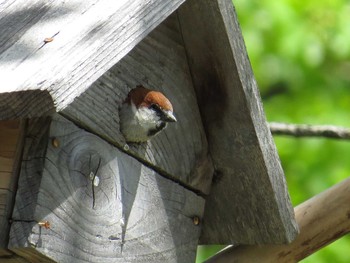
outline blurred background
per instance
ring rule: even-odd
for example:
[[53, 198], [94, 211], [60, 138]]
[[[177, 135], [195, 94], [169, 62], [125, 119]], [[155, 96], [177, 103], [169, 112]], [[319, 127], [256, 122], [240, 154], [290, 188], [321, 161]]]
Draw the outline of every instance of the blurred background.
[[[350, 127], [350, 0], [310, 0], [306, 1], [296, 0], [233, 0], [236, 9], [250, 60], [261, 94], [266, 115], [268, 121], [307, 124], [329, 124]], [[278, 136], [274, 137], [285, 173], [293, 206], [297, 205], [350, 176], [350, 141], [318, 138], [297, 138]], [[350, 263], [350, 236], [347, 235], [302, 261], [304, 263]], [[203, 246], [198, 249], [197, 263], [201, 263], [205, 259], [222, 248], [221, 246]]]

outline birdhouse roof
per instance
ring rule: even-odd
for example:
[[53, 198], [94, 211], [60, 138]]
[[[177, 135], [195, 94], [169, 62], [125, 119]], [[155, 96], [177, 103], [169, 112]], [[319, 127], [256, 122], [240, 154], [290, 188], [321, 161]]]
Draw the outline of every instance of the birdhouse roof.
[[6, 0], [1, 4], [0, 13], [0, 70], [1, 74], [0, 83], [0, 119], [40, 116], [54, 109], [59, 111], [67, 107], [75, 98], [83, 93], [88, 87], [122, 58], [150, 32], [182, 4], [184, 0], [158, 0], [145, 1], [141, 0], [131, 1], [127, 0], [109, 1], [80, 0], [74, 1], [36, 1], [18, 0], [14, 1]]

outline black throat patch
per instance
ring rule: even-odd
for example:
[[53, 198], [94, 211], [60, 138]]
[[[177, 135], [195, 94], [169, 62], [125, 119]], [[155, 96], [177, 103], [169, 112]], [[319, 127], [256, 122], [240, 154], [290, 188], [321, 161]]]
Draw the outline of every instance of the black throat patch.
[[149, 130], [147, 135], [149, 136], [153, 136], [162, 130], [166, 127], [166, 122], [162, 122], [164, 121], [160, 122], [159, 121], [159, 125], [158, 123], [155, 129], [151, 129]]

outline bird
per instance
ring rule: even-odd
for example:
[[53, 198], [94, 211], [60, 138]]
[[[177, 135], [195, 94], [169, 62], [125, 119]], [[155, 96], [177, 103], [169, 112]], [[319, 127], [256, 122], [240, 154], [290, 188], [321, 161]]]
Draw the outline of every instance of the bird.
[[148, 141], [148, 140], [156, 135], [166, 127], [168, 123], [177, 121], [176, 117], [174, 116], [172, 103], [161, 92], [149, 89], [141, 85], [138, 85], [128, 93], [127, 97], [122, 104], [119, 110], [120, 122], [120, 130], [127, 143], [143, 143]]

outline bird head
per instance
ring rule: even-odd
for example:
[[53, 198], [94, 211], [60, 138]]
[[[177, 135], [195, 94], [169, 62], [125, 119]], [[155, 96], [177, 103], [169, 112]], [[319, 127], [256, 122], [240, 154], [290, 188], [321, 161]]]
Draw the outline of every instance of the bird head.
[[127, 98], [124, 102], [120, 112], [121, 126], [121, 131], [128, 142], [144, 142], [165, 128], [167, 123], [177, 121], [173, 113], [173, 108], [171, 103], [161, 92], [150, 90], [140, 85], [130, 91]]
[[171, 102], [160, 92], [151, 90], [146, 88], [140, 85], [134, 89], [130, 91], [127, 100], [134, 104], [137, 109], [147, 108], [153, 112], [158, 116], [161, 121], [168, 122], [175, 122], [177, 121], [173, 113], [173, 108]]

